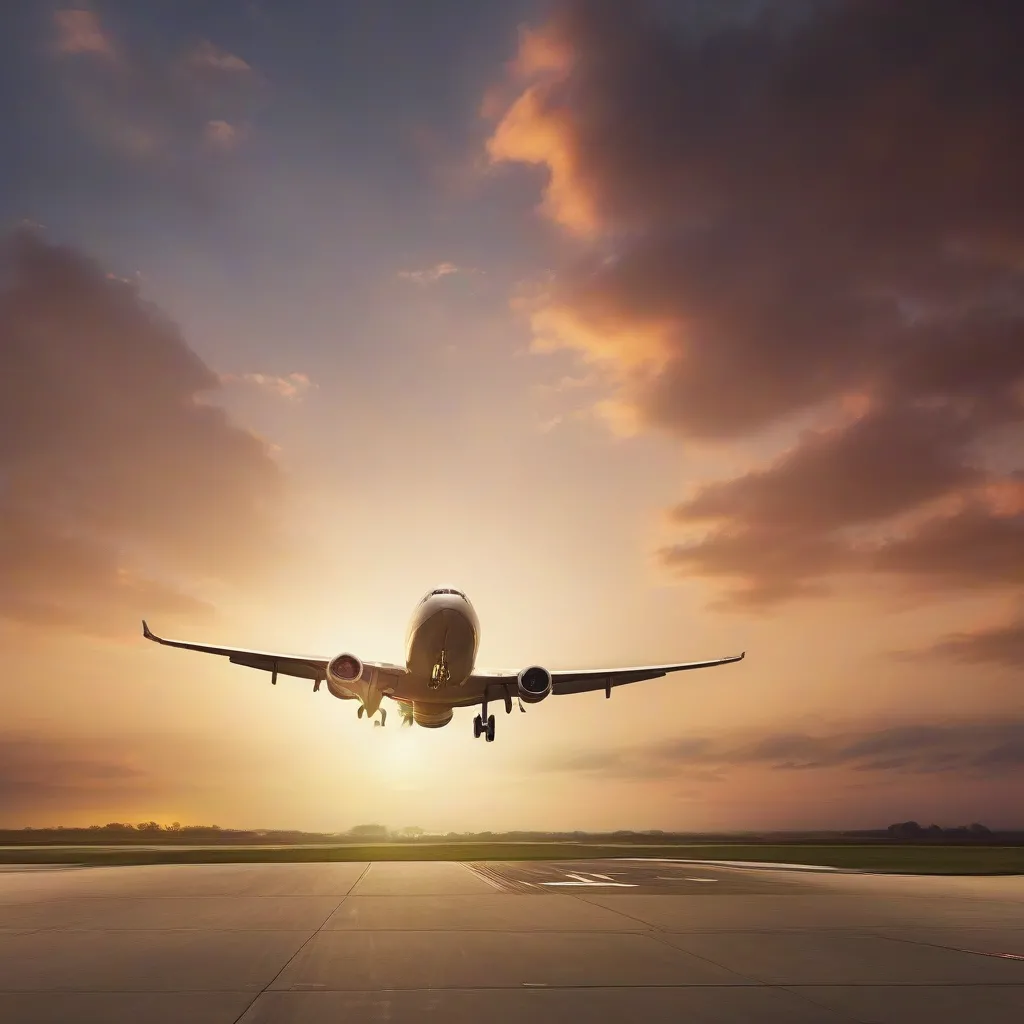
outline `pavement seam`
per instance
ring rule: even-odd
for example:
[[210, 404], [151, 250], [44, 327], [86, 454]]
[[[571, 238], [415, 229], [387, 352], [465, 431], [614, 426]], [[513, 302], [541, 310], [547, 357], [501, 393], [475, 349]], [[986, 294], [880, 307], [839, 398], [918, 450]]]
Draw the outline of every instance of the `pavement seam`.
[[[1014, 961], [1024, 961], [1024, 956], [1017, 954], [993, 952], [969, 949], [962, 947], [953, 946], [942, 943], [885, 934], [873, 932], [870, 937], [885, 939], [893, 941], [956, 952]], [[1001, 930], [997, 928], [991, 930]]]
[[[744, 974], [708, 958], [681, 948], [672, 944], [664, 936], [668, 934], [664, 929], [622, 911], [614, 910], [610, 912], [645, 925], [645, 932], [641, 933], [634, 932], [614, 933], [610, 934], [645, 934], [665, 946], [685, 956], [691, 956], [708, 963], [737, 977], [742, 978], [758, 987], [771, 987], [761, 980]], [[575, 893], [566, 893], [572, 898], [592, 906], [594, 905]]]
[[267, 983], [252, 999], [231, 1024], [239, 1024], [259, 999], [266, 993], [316, 936], [322, 932], [327, 922], [333, 917], [366, 875], [370, 868], [372, 862], [368, 862], [347, 893], [342, 896], [335, 907], [331, 910], [320, 924], [295, 951]]

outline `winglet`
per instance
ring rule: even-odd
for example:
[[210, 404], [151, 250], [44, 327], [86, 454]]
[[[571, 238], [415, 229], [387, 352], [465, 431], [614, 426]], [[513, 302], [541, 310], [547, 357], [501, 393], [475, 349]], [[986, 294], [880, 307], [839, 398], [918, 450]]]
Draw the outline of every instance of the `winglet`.
[[143, 630], [143, 635], [145, 639], [151, 640], [155, 640], [157, 639], [151, 631], [148, 626], [147, 622], [143, 618], [142, 622]]

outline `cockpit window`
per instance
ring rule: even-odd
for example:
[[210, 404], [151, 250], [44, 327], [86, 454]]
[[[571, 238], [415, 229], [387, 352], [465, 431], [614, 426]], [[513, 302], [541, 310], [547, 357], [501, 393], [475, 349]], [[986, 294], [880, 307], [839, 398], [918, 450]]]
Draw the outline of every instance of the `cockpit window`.
[[458, 590], [449, 588], [442, 588], [440, 589], [436, 589], [428, 593], [423, 599], [423, 602], [434, 596], [441, 595], [454, 595], [466, 600], [466, 595], [462, 592]]

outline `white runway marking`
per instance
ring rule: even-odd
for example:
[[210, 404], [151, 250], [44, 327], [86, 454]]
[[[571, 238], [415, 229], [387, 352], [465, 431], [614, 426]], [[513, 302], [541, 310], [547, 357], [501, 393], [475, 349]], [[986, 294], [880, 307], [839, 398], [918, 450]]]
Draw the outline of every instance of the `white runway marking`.
[[663, 880], [678, 881], [682, 880], [700, 883], [714, 883], [718, 881], [718, 879], [708, 878], [702, 878], [681, 876], [655, 876], [657, 880]]
[[721, 860], [678, 858], [658, 858], [622, 857], [617, 860], [653, 863], [664, 863], [731, 867], [816, 872], [829, 872], [855, 874], [863, 873], [857, 869], [839, 868], [833, 866], [772, 862]]
[[569, 872], [566, 877], [572, 881], [556, 881], [539, 883], [548, 886], [562, 886], [566, 887], [577, 886], [602, 887], [636, 887], [635, 883], [621, 883], [608, 880], [599, 880], [608, 877], [595, 875], [588, 878], [579, 873]]

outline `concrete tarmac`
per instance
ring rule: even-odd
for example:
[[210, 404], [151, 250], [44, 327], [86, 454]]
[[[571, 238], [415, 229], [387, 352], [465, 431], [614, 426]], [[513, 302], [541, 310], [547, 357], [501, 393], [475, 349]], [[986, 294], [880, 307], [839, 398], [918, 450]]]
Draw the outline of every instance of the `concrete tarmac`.
[[990, 1024], [1019, 1024], [1024, 1018], [1024, 877], [948, 878], [725, 867], [677, 860], [481, 863], [421, 862], [237, 864], [0, 869], [0, 1019], [7, 1024], [172, 1024], [325, 1024], [329, 1022], [550, 1022], [806, 1024], [850, 1021], [909, 1024], [978, 1020]]

